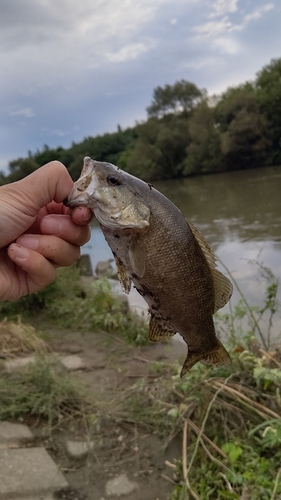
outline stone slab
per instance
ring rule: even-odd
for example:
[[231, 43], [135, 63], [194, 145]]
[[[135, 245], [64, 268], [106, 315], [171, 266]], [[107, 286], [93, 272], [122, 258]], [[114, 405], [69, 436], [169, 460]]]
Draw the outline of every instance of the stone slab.
[[6, 443], [9, 444], [19, 443], [24, 440], [25, 441], [29, 441], [33, 440], [33, 435], [31, 431], [27, 425], [17, 423], [13, 423], [6, 421], [2, 421], [0, 424], [0, 444]]
[[66, 369], [70, 371], [74, 371], [84, 369], [86, 368], [82, 358], [76, 355], [70, 355], [60, 358], [60, 360], [61, 362]]
[[33, 448], [0, 449], [0, 496], [1, 500], [30, 497], [39, 499], [38, 495], [50, 494], [68, 486], [68, 483], [50, 456], [44, 448], [33, 447]]
[[20, 358], [9, 359], [4, 362], [4, 366], [5, 368], [9, 373], [17, 370], [21, 370], [25, 368], [31, 363], [35, 363], [35, 356], [33, 355], [32, 355]]
[[94, 448], [94, 442], [79, 441], [75, 441], [67, 440], [65, 446], [66, 446], [66, 450], [70, 458], [77, 459], [83, 458], [85, 456]]
[[57, 500], [56, 495], [50, 494], [46, 493], [48, 494], [39, 494], [34, 496], [30, 496], [26, 497], [26, 496], [23, 497], [21, 496], [14, 497], [10, 500]]
[[129, 494], [138, 488], [138, 484], [136, 482], [132, 481], [129, 480], [126, 474], [121, 474], [113, 479], [108, 481], [106, 485], [106, 496], [116, 496], [127, 495]]

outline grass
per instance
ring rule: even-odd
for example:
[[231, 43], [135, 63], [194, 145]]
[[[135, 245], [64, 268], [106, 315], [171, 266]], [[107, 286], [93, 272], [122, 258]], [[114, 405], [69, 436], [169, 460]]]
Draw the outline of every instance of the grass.
[[7, 302], [0, 304], [0, 318], [14, 319], [19, 315], [28, 320], [35, 315], [40, 315], [42, 319], [51, 322], [60, 327], [81, 331], [95, 331], [102, 330], [120, 335], [130, 343], [137, 345], [145, 345], [148, 341], [148, 327], [146, 322], [136, 315], [129, 311], [124, 309], [124, 304], [113, 294], [108, 280], [102, 279], [94, 281], [87, 286], [83, 286], [80, 278], [79, 269], [75, 266], [59, 269], [56, 281], [40, 292], [23, 297], [15, 302]]
[[24, 324], [18, 315], [17, 321], [8, 321], [6, 316], [0, 323], [0, 356], [3, 358], [13, 357], [21, 353], [26, 353], [32, 351], [40, 353], [48, 352], [49, 348], [47, 344], [43, 340], [39, 338], [34, 328], [28, 324]]
[[88, 396], [82, 386], [61, 367], [54, 356], [42, 357], [38, 356], [35, 363], [30, 364], [25, 370], [11, 373], [0, 372], [0, 420], [11, 419], [26, 416], [33, 416], [46, 421], [51, 427], [57, 422], [70, 417], [79, 416], [85, 406], [89, 405]]
[[144, 428], [151, 433], [157, 432], [162, 439], [165, 447], [176, 438], [182, 440], [182, 454], [166, 464], [171, 471], [171, 479], [174, 483], [174, 490], [170, 500], [203, 499], [223, 500], [227, 498], [249, 500], [255, 498], [271, 500], [280, 498], [281, 492], [280, 474], [281, 454], [281, 402], [280, 393], [281, 371], [271, 359], [263, 354], [263, 350], [257, 355], [246, 349], [244, 351], [232, 354], [233, 362], [230, 367], [212, 368], [198, 363], [185, 378], [180, 379], [180, 366], [173, 367], [163, 364], [156, 367], [154, 378], [142, 379], [124, 391], [108, 403], [97, 403], [99, 421], [105, 422], [109, 419], [121, 427], [125, 424]]
[[[268, 283], [263, 304], [259, 307], [250, 307], [242, 292], [240, 301], [229, 313], [216, 315], [217, 331], [222, 334], [228, 333], [228, 348], [231, 353], [232, 365], [225, 367], [209, 367], [199, 363], [181, 380], [179, 364], [168, 365], [163, 362], [151, 364], [148, 377], [140, 379], [109, 401], [95, 401], [94, 405], [88, 403], [87, 397], [68, 374], [57, 368], [52, 358], [38, 357], [37, 362], [21, 374], [5, 374], [0, 372], [0, 419], [32, 414], [45, 419], [52, 424], [62, 419], [85, 414], [85, 407], [89, 422], [95, 422], [99, 429], [107, 428], [109, 422], [121, 427], [125, 425], [142, 427], [161, 436], [165, 447], [177, 437], [182, 443], [181, 455], [166, 463], [174, 489], [169, 500], [220, 500], [229, 499], [250, 500], [257, 497], [266, 500], [278, 500], [281, 496], [281, 353], [272, 343], [272, 331], [278, 311], [277, 296], [278, 284], [272, 275], [262, 266]], [[21, 306], [29, 313], [36, 308], [45, 317], [54, 321], [59, 317], [60, 324], [75, 329], [104, 329], [119, 334], [135, 343], [143, 328], [138, 319], [127, 315], [111, 293], [108, 283], [103, 280], [96, 282], [88, 290], [81, 287], [79, 276], [68, 269], [61, 274], [59, 280], [40, 296], [25, 298]], [[15, 306], [6, 304], [2, 309], [2, 314], [15, 314]], [[267, 317], [267, 326], [262, 320]]]

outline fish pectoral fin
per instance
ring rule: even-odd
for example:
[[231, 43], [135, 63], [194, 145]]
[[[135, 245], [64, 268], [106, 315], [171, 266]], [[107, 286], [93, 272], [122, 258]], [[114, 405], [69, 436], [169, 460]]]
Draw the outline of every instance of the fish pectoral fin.
[[152, 315], [150, 319], [149, 326], [149, 332], [148, 336], [150, 341], [153, 342], [158, 342], [164, 340], [173, 336], [176, 332], [170, 329], [163, 320], [159, 320], [159, 319]]
[[132, 241], [129, 248], [129, 257], [132, 270], [137, 276], [141, 278], [144, 274], [145, 270], [145, 257], [143, 252], [139, 244], [138, 243], [137, 238], [132, 238]]
[[229, 279], [216, 269], [216, 258], [212, 250], [199, 230], [191, 223], [188, 220], [187, 223], [200, 247], [205, 257], [212, 275], [213, 281], [214, 290], [215, 298], [214, 309], [214, 313], [223, 307], [230, 299], [233, 291], [233, 287]]
[[184, 363], [183, 367], [181, 371], [181, 377], [183, 376], [199, 361], [205, 364], [214, 365], [227, 365], [231, 364], [231, 359], [228, 353], [218, 338], [217, 342], [215, 347], [207, 353], [201, 354], [189, 352]]
[[118, 278], [122, 287], [123, 291], [128, 294], [130, 292], [131, 286], [132, 281], [130, 276], [126, 270], [122, 262], [115, 256], [115, 260], [117, 269]]

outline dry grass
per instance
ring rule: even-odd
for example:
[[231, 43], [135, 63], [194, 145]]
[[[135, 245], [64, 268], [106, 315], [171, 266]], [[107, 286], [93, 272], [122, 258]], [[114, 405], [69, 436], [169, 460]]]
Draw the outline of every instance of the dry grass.
[[30, 352], [43, 353], [50, 351], [50, 347], [41, 339], [37, 335], [35, 330], [31, 325], [22, 323], [20, 316], [17, 322], [9, 321], [5, 317], [0, 324], [0, 358], [9, 358], [18, 356], [21, 354]]

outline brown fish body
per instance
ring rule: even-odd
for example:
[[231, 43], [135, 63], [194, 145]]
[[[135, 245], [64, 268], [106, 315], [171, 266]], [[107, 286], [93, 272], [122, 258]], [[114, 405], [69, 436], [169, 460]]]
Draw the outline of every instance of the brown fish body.
[[[179, 332], [188, 346], [188, 354], [182, 371], [182, 375], [198, 361], [213, 364], [226, 364], [230, 362], [229, 356], [216, 336], [213, 321], [213, 314], [229, 300], [233, 289], [230, 283], [216, 268], [214, 255], [198, 230], [188, 223], [177, 207], [153, 187], [113, 166], [86, 158], [81, 176], [68, 198], [68, 205], [84, 204], [92, 208], [115, 258], [120, 281], [125, 291], [129, 292], [132, 281], [149, 306], [150, 318], [149, 339], [155, 342]], [[95, 176], [94, 182], [90, 181]]]

